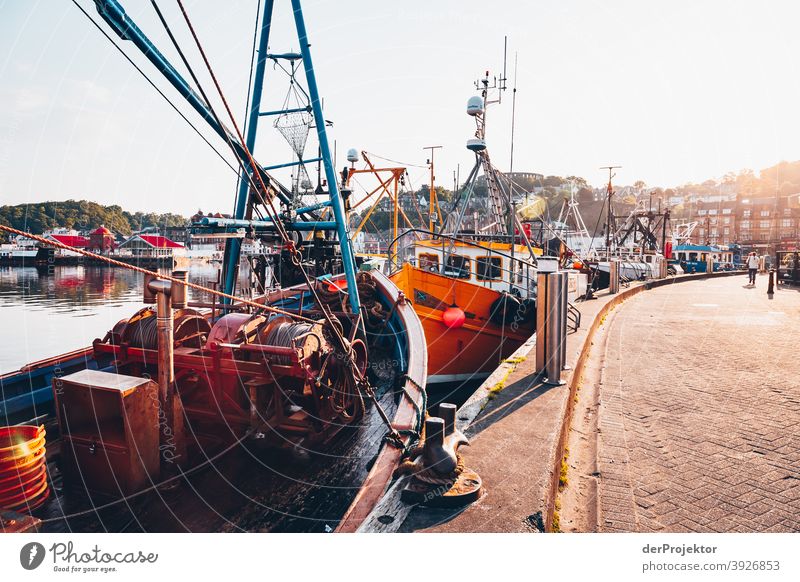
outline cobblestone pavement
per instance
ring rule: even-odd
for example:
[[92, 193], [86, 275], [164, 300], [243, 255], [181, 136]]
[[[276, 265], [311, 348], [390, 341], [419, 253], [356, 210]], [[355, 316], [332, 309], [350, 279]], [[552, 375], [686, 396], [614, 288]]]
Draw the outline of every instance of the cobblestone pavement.
[[600, 531], [632, 531], [761, 532], [800, 531], [800, 291], [780, 289], [770, 301], [766, 293], [767, 276], [759, 276], [756, 288], [744, 287], [745, 277], [718, 278], [660, 288], [637, 295], [609, 315], [605, 340], [605, 359], [600, 390], [598, 457], [599, 484], [598, 519]]

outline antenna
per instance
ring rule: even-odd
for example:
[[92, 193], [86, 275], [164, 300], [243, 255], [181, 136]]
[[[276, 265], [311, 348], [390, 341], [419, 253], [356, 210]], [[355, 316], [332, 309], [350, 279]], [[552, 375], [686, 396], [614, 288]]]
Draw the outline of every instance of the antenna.
[[[436, 221], [435, 210], [438, 206], [436, 202], [435, 188], [434, 183], [435, 179], [434, 170], [434, 153], [436, 149], [440, 149], [444, 146], [425, 146], [423, 150], [430, 150], [430, 160], [429, 158], [430, 172], [429, 203], [429, 230], [434, 233], [434, 226]], [[441, 216], [438, 217], [441, 223]]]
[[607, 201], [608, 207], [606, 225], [606, 259], [610, 261], [610, 247], [611, 225], [613, 214], [611, 203], [613, 194], [612, 179], [616, 174], [612, 171], [620, 168], [623, 166], [606, 166], [599, 168], [608, 170], [609, 176], [607, 188]]
[[512, 91], [512, 108], [511, 131], [509, 174], [513, 173], [514, 149], [515, 121], [516, 98], [517, 88], [516, 86], [517, 82], [517, 76], [518, 54], [519, 53], [515, 52], [514, 73], [514, 85]]
[[504, 36], [503, 67], [503, 73], [499, 81], [499, 88], [502, 92], [506, 89], [507, 73], [507, 36], [508, 35]]

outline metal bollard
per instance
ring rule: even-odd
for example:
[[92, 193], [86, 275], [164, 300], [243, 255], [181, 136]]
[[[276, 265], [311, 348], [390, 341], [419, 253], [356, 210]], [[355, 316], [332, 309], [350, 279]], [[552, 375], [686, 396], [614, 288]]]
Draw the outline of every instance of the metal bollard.
[[538, 374], [543, 374], [546, 367], [548, 358], [547, 349], [547, 322], [550, 317], [551, 308], [547, 299], [547, 291], [550, 279], [548, 279], [549, 274], [554, 273], [558, 271], [558, 257], [544, 257], [539, 257], [537, 265], [537, 304], [536, 335], [537, 339], [536, 344], [536, 369]]
[[774, 295], [775, 273], [775, 269], [770, 267], [768, 278], [768, 284], [767, 295]]
[[546, 367], [547, 360], [546, 341], [547, 336], [548, 306], [547, 298], [548, 280], [548, 273], [539, 272], [537, 276], [537, 300], [536, 307], [537, 311], [536, 324], [536, 369], [538, 374], [543, 374]]
[[560, 313], [559, 318], [559, 333], [560, 343], [559, 341], [561, 366], [563, 370], [569, 369], [566, 363], [567, 322], [568, 318], [569, 284], [569, 273], [565, 271], [558, 273], [561, 277], [560, 287], [559, 306]]
[[548, 278], [547, 293], [548, 315], [546, 323], [545, 349], [547, 354], [545, 371], [547, 384], [562, 384], [560, 376], [563, 363], [561, 355], [561, 332], [562, 326], [560, 301], [563, 288], [561, 284], [563, 280], [560, 273], [549, 273]]
[[457, 405], [449, 403], [439, 403], [438, 416], [444, 420], [444, 437], [446, 445], [451, 448], [456, 452], [461, 445], [468, 445], [469, 441], [461, 431], [456, 428], [456, 423]]
[[609, 294], [615, 294], [619, 292], [620, 281], [619, 272], [619, 261], [616, 259], [611, 259], [609, 262]]

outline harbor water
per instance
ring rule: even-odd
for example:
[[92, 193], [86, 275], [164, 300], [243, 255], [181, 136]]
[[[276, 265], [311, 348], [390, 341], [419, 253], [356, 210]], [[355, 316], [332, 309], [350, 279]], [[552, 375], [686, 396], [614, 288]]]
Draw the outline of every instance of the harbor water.
[[[131, 316], [144, 305], [142, 301], [143, 275], [127, 269], [77, 265], [44, 268], [22, 267], [0, 267], [0, 375], [15, 370], [28, 363], [90, 345], [95, 338], [101, 338], [120, 320]], [[217, 279], [218, 265], [206, 263], [193, 263], [188, 267], [190, 281], [206, 286], [213, 284]], [[211, 301], [209, 297], [190, 288], [189, 300]]]

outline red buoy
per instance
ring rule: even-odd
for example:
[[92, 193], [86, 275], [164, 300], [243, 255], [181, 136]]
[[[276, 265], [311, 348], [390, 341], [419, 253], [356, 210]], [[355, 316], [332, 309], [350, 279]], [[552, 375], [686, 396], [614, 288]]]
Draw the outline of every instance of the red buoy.
[[445, 310], [442, 316], [443, 323], [449, 328], [459, 328], [464, 324], [466, 317], [464, 311], [453, 304]]

